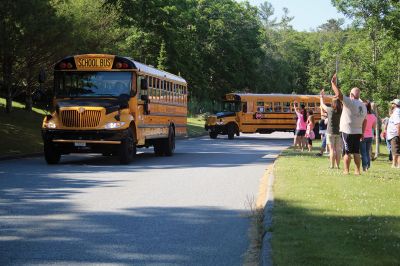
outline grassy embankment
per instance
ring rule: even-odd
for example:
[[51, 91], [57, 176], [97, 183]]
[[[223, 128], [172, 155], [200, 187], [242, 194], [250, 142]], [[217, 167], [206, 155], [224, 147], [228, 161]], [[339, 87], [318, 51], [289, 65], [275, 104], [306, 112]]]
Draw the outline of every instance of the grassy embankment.
[[[35, 108], [33, 112], [28, 112], [23, 109], [25, 106], [16, 102], [12, 103], [14, 108], [11, 114], [7, 114], [4, 112], [5, 100], [0, 97], [0, 156], [9, 156], [23, 154], [28, 154], [40, 152], [42, 151], [42, 142], [40, 130], [45, 111]], [[188, 119], [188, 133], [189, 137], [193, 137], [203, 135], [207, 132], [204, 129], [204, 119], [200, 117], [192, 117]]]
[[[274, 186], [275, 202], [273, 213], [273, 227], [268, 229], [273, 232], [272, 244], [273, 260], [275, 265], [400, 265], [400, 171], [396, 169], [391, 169], [387, 159], [387, 154], [381, 156], [372, 163], [371, 169], [360, 176], [342, 174], [342, 170], [336, 170], [328, 169], [328, 158], [315, 156], [306, 152], [302, 153], [286, 149], [276, 163], [275, 172], [276, 177]], [[381, 151], [387, 152], [383, 145]], [[353, 162], [351, 171], [355, 170]]]
[[42, 151], [42, 141], [40, 131], [43, 118], [45, 112], [35, 108], [33, 112], [28, 112], [23, 109], [25, 106], [19, 103], [13, 102], [13, 110], [11, 114], [6, 114], [4, 109], [5, 103], [4, 99], [0, 98], [0, 157], [4, 156], [37, 153]]

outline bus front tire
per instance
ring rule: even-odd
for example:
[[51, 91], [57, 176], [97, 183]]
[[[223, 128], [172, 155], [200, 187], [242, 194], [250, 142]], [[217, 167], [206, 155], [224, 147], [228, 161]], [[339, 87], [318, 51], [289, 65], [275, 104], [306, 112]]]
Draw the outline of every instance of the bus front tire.
[[216, 139], [218, 135], [218, 133], [216, 132], [209, 132], [209, 137], [212, 139]]
[[235, 126], [231, 124], [229, 124], [227, 129], [228, 139], [232, 140], [233, 138], [234, 140], [234, 136], [236, 132]]
[[61, 154], [54, 146], [51, 142], [47, 141], [45, 141], [44, 146], [44, 154], [47, 164], [58, 164], [61, 158]]
[[136, 145], [134, 135], [131, 128], [128, 131], [128, 136], [124, 139], [122, 141], [119, 148], [119, 159], [121, 164], [128, 164], [132, 161], [136, 154]]

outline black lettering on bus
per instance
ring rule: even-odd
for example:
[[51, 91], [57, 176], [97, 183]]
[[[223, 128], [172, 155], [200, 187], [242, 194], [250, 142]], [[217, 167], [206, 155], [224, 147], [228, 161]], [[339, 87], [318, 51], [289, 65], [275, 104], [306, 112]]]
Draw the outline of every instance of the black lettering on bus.
[[110, 67], [111, 65], [111, 59], [103, 58], [104, 59], [100, 59], [100, 66], [103, 67]]

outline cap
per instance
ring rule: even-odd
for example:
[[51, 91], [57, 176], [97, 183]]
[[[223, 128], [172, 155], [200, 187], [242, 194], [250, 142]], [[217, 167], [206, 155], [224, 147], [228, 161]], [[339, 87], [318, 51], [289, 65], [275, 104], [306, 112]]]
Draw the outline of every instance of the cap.
[[394, 105], [400, 106], [400, 100], [399, 99], [395, 99], [393, 100], [389, 103], [394, 104], [396, 104]]

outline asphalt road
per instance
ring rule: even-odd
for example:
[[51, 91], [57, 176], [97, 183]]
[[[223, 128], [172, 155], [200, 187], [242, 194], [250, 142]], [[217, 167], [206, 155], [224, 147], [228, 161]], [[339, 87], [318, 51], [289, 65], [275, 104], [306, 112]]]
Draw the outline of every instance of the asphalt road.
[[60, 164], [53, 166], [46, 165], [43, 158], [34, 158], [0, 161], [0, 265], [81, 265], [85, 264], [144, 265], [242, 265], [243, 255], [248, 247], [249, 211], [249, 201], [257, 198], [260, 180], [266, 168], [278, 153], [291, 143], [292, 133], [275, 133], [270, 135], [244, 135], [231, 141], [224, 137], [212, 140], [207, 137], [177, 141], [176, 153], [171, 157], [155, 157], [151, 149], [140, 149], [136, 161], [122, 167], [115, 158], [96, 155], [76, 155], [64, 156]]

